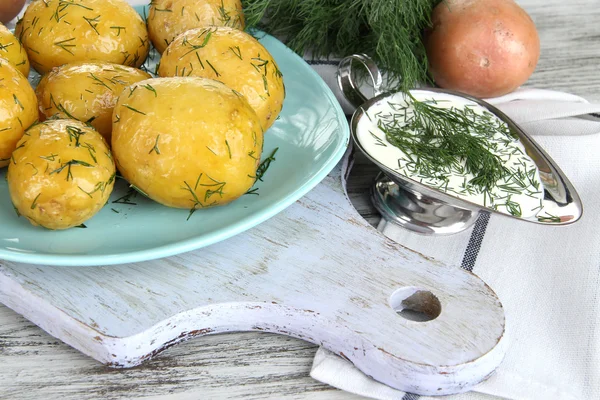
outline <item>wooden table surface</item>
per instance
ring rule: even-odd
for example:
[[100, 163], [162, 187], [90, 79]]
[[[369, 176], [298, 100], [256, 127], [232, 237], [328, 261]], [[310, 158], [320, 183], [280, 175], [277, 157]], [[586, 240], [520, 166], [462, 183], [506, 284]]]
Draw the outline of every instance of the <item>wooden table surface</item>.
[[[200, 337], [169, 349], [142, 366], [127, 370], [114, 370], [103, 366], [52, 337], [8, 308], [0, 305], [0, 399], [45, 399], [54, 398], [69, 399], [153, 397], [159, 399], [207, 399], [212, 398], [247, 399], [358, 399], [359, 397], [336, 390], [311, 379], [308, 375], [316, 347], [309, 343], [283, 336], [255, 333], [245, 333]], [[518, 0], [536, 22], [542, 44], [542, 54], [536, 71], [526, 86], [568, 91], [600, 104], [600, 8], [597, 0]], [[355, 167], [349, 183], [351, 197], [357, 208], [370, 222], [377, 223], [378, 217], [364, 196], [375, 171], [365, 160]]]

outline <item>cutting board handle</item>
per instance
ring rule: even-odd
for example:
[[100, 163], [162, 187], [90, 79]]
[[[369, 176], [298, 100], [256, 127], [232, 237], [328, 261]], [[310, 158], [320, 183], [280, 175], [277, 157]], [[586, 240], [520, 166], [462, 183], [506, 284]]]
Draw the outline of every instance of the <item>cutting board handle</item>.
[[450, 266], [416, 253], [387, 238], [370, 226], [356, 211], [345, 194], [344, 179], [347, 175], [350, 159], [348, 154], [342, 165], [306, 196], [277, 216], [245, 233], [200, 250], [165, 259], [125, 265], [88, 268], [43, 267], [0, 261], [0, 301], [25, 316], [48, 332], [99, 361], [114, 367], [131, 367], [139, 364], [178, 342], [201, 335], [240, 331], [260, 331], [289, 335], [315, 343], [347, 359], [367, 375], [394, 388], [423, 395], [443, 395], [466, 391], [489, 376], [498, 367], [506, 351], [505, 320], [502, 305], [491, 288], [475, 275], [455, 266]]

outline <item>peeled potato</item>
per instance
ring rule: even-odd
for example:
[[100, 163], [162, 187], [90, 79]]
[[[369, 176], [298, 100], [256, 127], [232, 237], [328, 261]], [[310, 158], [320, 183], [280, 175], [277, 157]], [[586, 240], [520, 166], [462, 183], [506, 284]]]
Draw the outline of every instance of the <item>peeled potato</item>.
[[25, 133], [13, 155], [13, 162], [9, 165], [7, 177], [10, 194], [13, 204], [20, 215], [25, 216], [32, 224], [55, 230], [68, 228], [80, 225], [97, 213], [106, 203], [113, 189], [115, 177], [115, 166], [106, 142], [99, 133], [79, 121], [63, 119], [49, 121], [35, 125]]
[[138, 82], [122, 93], [114, 110], [112, 142], [112, 147], [119, 171], [129, 182], [150, 198], [166, 206], [194, 210], [225, 204], [245, 194], [255, 181], [263, 144], [263, 132], [256, 114], [243, 97], [221, 83], [210, 79], [177, 77], [175, 78], [154, 79]]
[[0, 168], [9, 164], [13, 150], [15, 149], [19, 140], [23, 135], [24, 131], [36, 121], [38, 117], [36, 96], [32, 88], [26, 78], [14, 67], [6, 60], [0, 58]]
[[116, 64], [98, 62], [94, 63], [79, 62], [54, 68], [42, 78], [36, 89], [40, 112], [47, 117], [58, 116], [62, 118], [72, 118], [89, 123], [110, 143], [112, 127], [112, 112], [118, 97], [124, 88], [134, 83], [152, 77], [147, 73], [134, 68]]
[[486, 98], [500, 96], [511, 92], [527, 81], [536, 68], [540, 53], [540, 42], [535, 25], [527, 13], [513, 0], [445, 0], [435, 8], [432, 15], [432, 29], [426, 34], [425, 41], [430, 72], [436, 83], [441, 87], [466, 93], [477, 97]]
[[29, 75], [30, 65], [26, 52], [21, 44], [13, 34], [4, 25], [0, 24], [0, 57], [5, 59], [14, 66], [26, 77]]
[[155, 0], [150, 3], [148, 19], [148, 26], [149, 36], [155, 48], [162, 54], [171, 41], [180, 34], [194, 28], [209, 26], [227, 26], [244, 30], [244, 17], [240, 0]]
[[285, 95], [283, 77], [275, 61], [268, 51], [252, 36], [239, 30], [226, 27], [195, 28], [177, 37], [169, 46], [162, 57], [158, 73], [161, 77], [184, 76], [198, 76], [218, 80], [244, 95], [257, 114], [264, 129], [268, 129], [275, 121], [282, 108]]
[[32, 66], [42, 74], [57, 66], [78, 61], [103, 61], [138, 67], [145, 61], [149, 51], [149, 40], [145, 23], [139, 14], [124, 0], [77, 0], [77, 2], [60, 0], [39, 0], [31, 3], [26, 10], [22, 19], [17, 25], [15, 33], [26, 49]]

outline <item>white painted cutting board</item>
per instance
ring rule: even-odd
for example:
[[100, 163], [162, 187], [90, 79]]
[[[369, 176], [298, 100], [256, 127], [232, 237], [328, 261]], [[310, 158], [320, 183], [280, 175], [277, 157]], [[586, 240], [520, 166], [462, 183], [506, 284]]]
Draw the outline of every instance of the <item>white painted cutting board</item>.
[[[115, 367], [133, 367], [172, 345], [195, 336], [236, 331], [264, 331], [289, 335], [321, 345], [351, 361], [366, 374], [395, 388], [419, 394], [448, 394], [467, 390], [490, 375], [503, 359], [506, 345], [504, 312], [498, 299], [491, 289], [476, 276], [464, 270], [429, 259], [387, 239], [364, 221], [351, 205], [345, 193], [344, 184], [347, 169], [345, 164], [338, 167], [320, 184], [306, 196], [277, 216], [245, 233], [206, 248], [161, 260], [116, 266], [76, 268], [39, 266], [0, 261], [0, 301], [68, 344], [103, 363]], [[411, 321], [395, 313], [398, 308], [414, 309], [435, 318], [426, 322]]]

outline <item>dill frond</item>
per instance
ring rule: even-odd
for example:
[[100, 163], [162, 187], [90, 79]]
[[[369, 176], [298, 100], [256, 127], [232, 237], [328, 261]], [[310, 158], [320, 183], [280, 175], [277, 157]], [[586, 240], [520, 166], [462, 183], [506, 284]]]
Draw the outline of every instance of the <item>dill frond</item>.
[[342, 57], [358, 53], [364, 53], [372, 57], [383, 71], [387, 73], [391, 81], [397, 82], [397, 89], [407, 90], [413, 88], [419, 83], [428, 82], [426, 51], [422, 39], [423, 30], [430, 26], [430, 16], [434, 7], [441, 0], [244, 0], [243, 5], [248, 28], [258, 28], [283, 39], [290, 48], [301, 55], [310, 52], [313, 58], [323, 58], [331, 56]]

